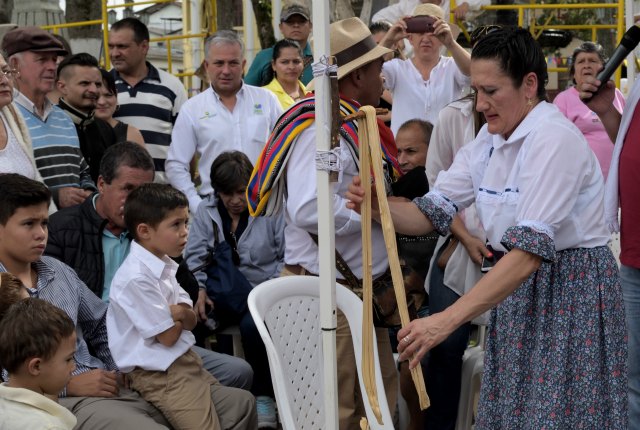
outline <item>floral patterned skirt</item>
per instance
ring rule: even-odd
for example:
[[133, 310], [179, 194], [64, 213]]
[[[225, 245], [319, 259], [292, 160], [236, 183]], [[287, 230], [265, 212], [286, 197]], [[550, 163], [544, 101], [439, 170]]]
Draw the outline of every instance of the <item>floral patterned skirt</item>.
[[623, 300], [616, 262], [609, 248], [603, 247], [571, 249], [557, 252], [555, 263], [543, 262], [539, 269], [509, 297], [492, 311], [491, 315], [476, 430], [511, 429], [515, 430], [570, 429], [619, 430], [627, 428], [627, 342]]

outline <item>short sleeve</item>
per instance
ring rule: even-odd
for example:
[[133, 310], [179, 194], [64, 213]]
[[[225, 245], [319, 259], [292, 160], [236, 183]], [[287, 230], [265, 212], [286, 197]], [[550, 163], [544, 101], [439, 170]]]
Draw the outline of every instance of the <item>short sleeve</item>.
[[145, 277], [137, 277], [128, 280], [127, 284], [117, 294], [110, 297], [110, 305], [120, 309], [120, 311], [127, 315], [141, 335], [145, 339], [149, 339], [169, 329], [175, 325], [170, 312], [169, 305], [166, 300], [162, 295], [158, 285], [151, 280]]
[[516, 210], [516, 225], [529, 227], [538, 232], [546, 234], [553, 242], [555, 234], [559, 227], [571, 214], [583, 186], [588, 180], [597, 162], [586, 141], [578, 129], [559, 115], [550, 121], [547, 127], [538, 128], [524, 145], [520, 152], [520, 171], [518, 176], [519, 198]]

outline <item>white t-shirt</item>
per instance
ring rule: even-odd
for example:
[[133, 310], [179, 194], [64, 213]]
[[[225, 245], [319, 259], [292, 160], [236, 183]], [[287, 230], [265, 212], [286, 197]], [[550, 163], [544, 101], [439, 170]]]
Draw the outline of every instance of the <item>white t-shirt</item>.
[[164, 371], [179, 357], [188, 351], [195, 343], [195, 337], [189, 330], [183, 330], [177, 342], [172, 347], [166, 347], [155, 339], [157, 335], [173, 327], [175, 323], [172, 318], [169, 306], [182, 303], [192, 306], [192, 302], [187, 293], [178, 284], [175, 277], [178, 265], [166, 255], [161, 260], [133, 240], [129, 254], [116, 273], [111, 284], [109, 303], [107, 314], [107, 328], [109, 348], [117, 365], [122, 372], [129, 372], [136, 367], [151, 371]]
[[[290, 264], [299, 264], [312, 273], [319, 274], [318, 248], [308, 233], [322, 234], [318, 229], [317, 185], [315, 156], [316, 152], [315, 136], [316, 132], [316, 124], [314, 123], [301, 133], [295, 143], [286, 167], [286, 175], [287, 193], [285, 218], [286, 222], [285, 233], [285, 263]], [[335, 224], [335, 246], [357, 278], [362, 279], [362, 261], [361, 222], [360, 215], [346, 207], [345, 194], [354, 176], [360, 174], [344, 139], [340, 139], [341, 168], [337, 183], [333, 184], [333, 205]], [[373, 222], [371, 235], [372, 251], [372, 273], [374, 278], [383, 274], [388, 267], [388, 262], [382, 229], [379, 223]], [[336, 277], [343, 278], [337, 271]]]
[[459, 209], [465, 208], [474, 202], [490, 243], [496, 250], [507, 251], [500, 243], [505, 232], [511, 226], [525, 226], [546, 234], [554, 241], [556, 251], [579, 247], [588, 248], [606, 245], [611, 236], [604, 223], [603, 210], [603, 196], [604, 184], [598, 161], [579, 129], [572, 123], [552, 104], [540, 102], [522, 121], [506, 141], [502, 136], [490, 134], [485, 125], [475, 140], [459, 150], [450, 169], [440, 173], [431, 196], [452, 215], [456, 212], [453, 204]]
[[453, 58], [442, 56], [431, 72], [429, 79], [425, 81], [411, 60], [394, 59], [383, 64], [383, 75], [385, 79], [385, 87], [393, 93], [393, 107], [391, 125], [391, 129], [395, 136], [401, 125], [406, 121], [416, 118], [428, 121], [434, 125], [437, 120], [440, 110], [449, 103], [464, 96], [470, 85], [470, 78], [460, 71]]
[[[170, 184], [187, 195], [191, 212], [195, 213], [202, 199], [199, 195], [209, 195], [213, 190], [210, 183], [210, 168], [213, 162], [222, 152], [236, 150], [245, 153], [253, 164], [257, 161], [271, 131], [282, 111], [281, 106], [276, 96], [269, 90], [244, 84], [236, 95], [237, 101], [232, 113], [222, 103], [212, 87], [187, 101], [181, 109], [172, 132], [172, 140], [165, 165], [166, 173]], [[200, 156], [198, 169], [202, 183], [199, 194], [192, 181], [189, 169], [190, 162], [196, 153]]]

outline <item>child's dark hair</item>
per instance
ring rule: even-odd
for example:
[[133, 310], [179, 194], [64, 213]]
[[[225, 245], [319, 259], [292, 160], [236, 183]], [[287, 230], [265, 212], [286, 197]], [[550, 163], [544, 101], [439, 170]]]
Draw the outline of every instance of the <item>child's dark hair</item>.
[[50, 204], [51, 198], [51, 192], [43, 183], [36, 181], [15, 173], [5, 173], [0, 175], [0, 190], [3, 190], [0, 194], [0, 224], [5, 225], [18, 209], [24, 207], [32, 206], [43, 203]]
[[0, 320], [1, 320], [9, 308], [14, 304], [24, 299], [23, 293], [28, 291], [27, 290], [23, 283], [15, 276], [8, 272], [2, 272], [0, 275]]
[[228, 151], [220, 154], [212, 163], [210, 175], [211, 185], [216, 192], [221, 192], [227, 194], [232, 194], [242, 187], [243, 189], [247, 186], [253, 170], [253, 167], [248, 157], [243, 152], [237, 151]]
[[10, 373], [15, 373], [27, 359], [39, 357], [47, 361], [55, 354], [62, 341], [72, 335], [75, 329], [74, 323], [64, 311], [45, 301], [37, 298], [28, 298], [13, 304], [8, 310], [0, 322], [0, 365]]
[[[280, 57], [282, 53], [281, 51], [286, 48], [295, 48], [298, 52], [302, 61], [304, 58], [304, 54], [302, 49], [300, 45], [297, 41], [290, 39], [282, 39], [276, 43], [273, 47], [272, 62], [274, 62]], [[276, 76], [273, 68], [270, 66], [264, 70], [260, 86], [264, 86], [269, 84]]]
[[167, 217], [168, 212], [178, 208], [188, 207], [188, 201], [185, 195], [180, 191], [167, 184], [148, 183], [140, 186], [130, 193], [124, 205], [124, 218], [128, 231], [133, 235], [134, 239], [138, 239], [137, 234], [137, 226], [143, 223], [155, 228], [160, 223]]

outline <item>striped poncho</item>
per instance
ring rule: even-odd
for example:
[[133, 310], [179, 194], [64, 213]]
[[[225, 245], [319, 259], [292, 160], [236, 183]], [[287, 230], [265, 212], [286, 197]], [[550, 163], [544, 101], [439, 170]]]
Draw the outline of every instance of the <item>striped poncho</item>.
[[[294, 144], [299, 134], [312, 124], [315, 119], [315, 99], [311, 97], [303, 100], [294, 105], [280, 117], [271, 134], [255, 166], [247, 188], [247, 199], [251, 216], [269, 216], [277, 213], [281, 210], [285, 185], [285, 167]], [[359, 167], [359, 145], [357, 131], [357, 121], [342, 122], [340, 129], [340, 135], [346, 142], [349, 150], [355, 162]], [[401, 173], [396, 159], [382, 143], [383, 163], [391, 179], [399, 177]], [[359, 105], [355, 102], [341, 97], [340, 102], [340, 112], [343, 117], [357, 112]]]

